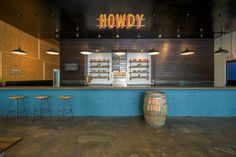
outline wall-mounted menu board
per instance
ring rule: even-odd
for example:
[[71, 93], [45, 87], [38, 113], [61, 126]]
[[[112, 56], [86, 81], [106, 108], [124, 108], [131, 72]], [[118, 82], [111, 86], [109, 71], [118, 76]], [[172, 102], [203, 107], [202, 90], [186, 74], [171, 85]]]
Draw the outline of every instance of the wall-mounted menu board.
[[64, 63], [64, 71], [79, 71], [79, 63]]

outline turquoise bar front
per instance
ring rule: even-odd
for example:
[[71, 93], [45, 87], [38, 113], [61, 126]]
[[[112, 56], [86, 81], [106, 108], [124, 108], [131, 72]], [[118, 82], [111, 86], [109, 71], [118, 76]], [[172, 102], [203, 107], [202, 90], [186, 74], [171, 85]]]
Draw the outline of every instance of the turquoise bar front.
[[33, 108], [36, 103], [34, 96], [41, 95], [46, 95], [50, 96], [50, 103], [52, 111], [54, 116], [57, 116], [57, 106], [59, 103], [58, 96], [63, 95], [69, 95], [73, 97], [72, 100], [73, 112], [74, 116], [143, 116], [143, 112], [142, 109], [144, 93], [146, 91], [157, 91], [164, 92], [167, 98], [168, 112], [168, 116], [186, 116], [209, 117], [236, 117], [236, 89], [213, 89], [215, 88], [203, 89], [199, 88], [193, 89], [183, 89], [179, 88], [167, 89], [162, 88], [160, 89], [154, 89], [150, 88], [144, 89], [99, 89], [81, 88], [75, 89], [71, 88], [59, 89], [54, 88], [50, 89], [12, 89], [8, 89], [0, 89], [0, 116], [5, 116], [7, 112], [8, 106], [8, 97], [12, 95], [22, 95], [27, 96], [26, 100], [27, 104], [30, 114], [33, 112]]

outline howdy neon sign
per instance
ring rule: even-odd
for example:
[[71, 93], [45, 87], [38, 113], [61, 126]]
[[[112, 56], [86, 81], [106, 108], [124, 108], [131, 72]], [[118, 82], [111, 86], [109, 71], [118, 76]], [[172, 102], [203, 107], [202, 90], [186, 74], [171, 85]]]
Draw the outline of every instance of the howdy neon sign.
[[133, 28], [140, 29], [140, 28], [145, 26], [146, 25], [142, 25], [142, 21], [146, 19], [144, 19], [144, 14], [110, 14], [100, 14], [99, 19], [99, 25], [98, 25], [100, 29], [107, 29], [105, 28], [112, 29], [114, 28], [119, 29], [129, 29]]

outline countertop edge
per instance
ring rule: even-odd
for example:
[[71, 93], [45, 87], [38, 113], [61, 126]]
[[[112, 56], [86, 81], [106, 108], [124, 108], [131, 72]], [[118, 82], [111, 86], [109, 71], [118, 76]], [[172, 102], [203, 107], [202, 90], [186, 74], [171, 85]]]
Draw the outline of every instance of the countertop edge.
[[0, 87], [0, 90], [236, 90], [236, 87], [103, 87], [92, 87], [84, 86], [66, 87], [59, 87], [41, 86], [13, 86], [11, 87]]

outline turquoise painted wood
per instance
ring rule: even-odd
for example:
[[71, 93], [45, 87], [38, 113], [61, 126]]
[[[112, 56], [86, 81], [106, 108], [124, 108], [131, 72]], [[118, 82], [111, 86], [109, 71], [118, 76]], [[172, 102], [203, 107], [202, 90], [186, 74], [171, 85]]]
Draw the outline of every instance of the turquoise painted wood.
[[[50, 101], [54, 117], [57, 116], [57, 106], [59, 102], [57, 97], [60, 95], [69, 95], [73, 96], [72, 100], [73, 110], [75, 116], [142, 116], [143, 114], [142, 108], [143, 102], [144, 92], [151, 90], [134, 89], [128, 90], [130, 89], [104, 89], [106, 90], [100, 89], [58, 89], [49, 89], [35, 90], [8, 89], [4, 90], [0, 90], [0, 116], [5, 116], [7, 111], [8, 103], [8, 96], [13, 95], [23, 95], [27, 96], [28, 107], [31, 115], [33, 111], [33, 106], [37, 103], [33, 96], [40, 95], [50, 95]], [[206, 89], [202, 90], [198, 89], [171, 89], [167, 90], [152, 90], [157, 91], [165, 92], [167, 98], [168, 110], [168, 116], [206, 116], [208, 117], [215, 116], [223, 117], [236, 116], [236, 90], [224, 89]]]

